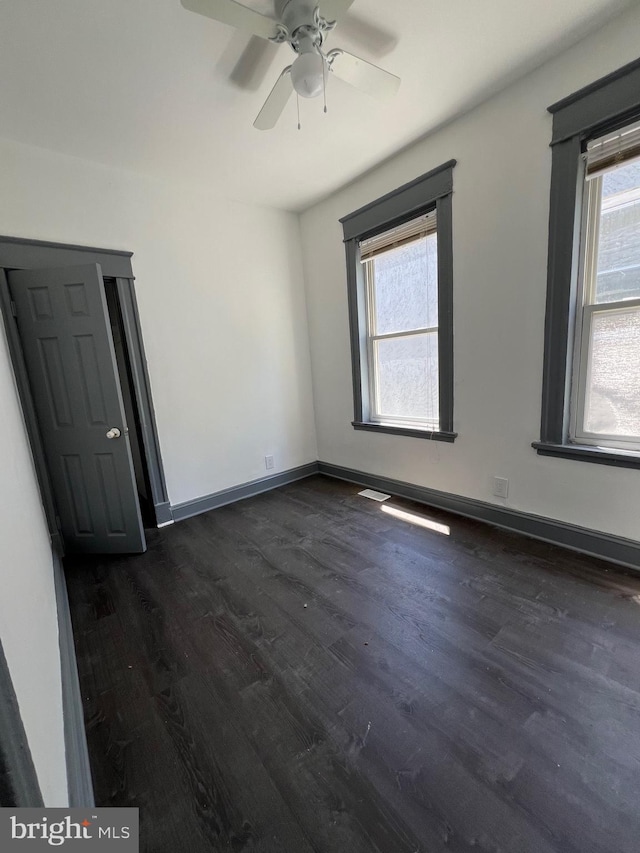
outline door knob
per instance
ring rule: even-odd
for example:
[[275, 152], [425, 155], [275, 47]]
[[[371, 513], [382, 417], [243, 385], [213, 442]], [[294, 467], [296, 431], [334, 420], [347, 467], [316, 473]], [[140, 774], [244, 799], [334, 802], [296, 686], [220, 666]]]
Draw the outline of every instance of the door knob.
[[121, 433], [119, 429], [114, 427], [114, 428], [109, 429], [106, 434], [106, 437], [109, 439], [119, 438], [121, 435]]

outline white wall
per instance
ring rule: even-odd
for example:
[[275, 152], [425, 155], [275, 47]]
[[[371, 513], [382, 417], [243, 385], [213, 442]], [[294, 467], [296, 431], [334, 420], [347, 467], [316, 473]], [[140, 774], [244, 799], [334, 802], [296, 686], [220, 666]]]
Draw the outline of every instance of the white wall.
[[49, 806], [68, 806], [63, 726], [59, 645], [51, 548], [9, 360], [4, 327], [0, 324], [0, 637], [9, 668], [45, 804]]
[[[538, 456], [530, 446], [539, 436], [548, 228], [551, 118], [547, 106], [639, 56], [640, 8], [635, 7], [584, 42], [303, 214], [301, 220], [310, 329], [319, 456], [324, 461], [478, 499], [628, 537], [639, 539], [640, 478], [637, 471]], [[455, 428], [460, 434], [454, 445], [352, 430], [353, 413], [344, 255], [339, 218], [453, 157], [459, 161], [454, 171], [454, 254]], [[493, 475], [510, 479], [509, 499], [502, 500], [491, 495]]]
[[293, 214], [225, 201], [211, 192], [197, 192], [0, 139], [0, 234], [134, 251], [133, 268], [169, 496], [174, 504], [267, 475], [263, 456], [274, 454], [276, 473], [317, 459], [298, 219]]

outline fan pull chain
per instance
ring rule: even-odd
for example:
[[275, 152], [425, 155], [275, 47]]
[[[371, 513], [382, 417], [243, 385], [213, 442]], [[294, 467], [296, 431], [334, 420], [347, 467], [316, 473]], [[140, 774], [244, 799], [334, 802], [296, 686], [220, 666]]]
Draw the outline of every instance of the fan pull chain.
[[327, 114], [326, 86], [326, 62], [323, 57], [323, 93], [324, 109], [324, 113]]
[[300, 111], [299, 100], [299, 96], [297, 92], [296, 93], [297, 111], [297, 115], [298, 121], [297, 126], [298, 130], [301, 130]]

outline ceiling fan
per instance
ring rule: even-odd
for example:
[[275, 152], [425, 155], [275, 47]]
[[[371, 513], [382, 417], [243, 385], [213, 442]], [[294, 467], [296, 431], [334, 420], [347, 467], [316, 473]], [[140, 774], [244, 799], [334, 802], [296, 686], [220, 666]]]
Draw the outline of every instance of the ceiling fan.
[[283, 70], [254, 122], [254, 127], [261, 130], [273, 129], [293, 92], [305, 98], [314, 98], [325, 92], [327, 76], [332, 74], [369, 95], [382, 98], [394, 95], [400, 84], [400, 78], [338, 47], [325, 53], [322, 48], [326, 36], [336, 25], [338, 18], [349, 9], [354, 0], [320, 0], [321, 7], [316, 5], [316, 0], [274, 0], [278, 21], [233, 0], [180, 0], [183, 7], [277, 44], [288, 43], [297, 56], [293, 63]]

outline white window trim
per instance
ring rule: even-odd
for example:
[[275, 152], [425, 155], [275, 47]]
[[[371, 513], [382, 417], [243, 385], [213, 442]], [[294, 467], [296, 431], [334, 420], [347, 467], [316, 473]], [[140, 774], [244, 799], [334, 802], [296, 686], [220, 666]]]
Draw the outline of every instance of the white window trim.
[[586, 182], [583, 166], [581, 173], [583, 192], [578, 275], [578, 284], [576, 300], [576, 319], [574, 332], [570, 408], [569, 434], [568, 439], [570, 443], [582, 444], [580, 424], [584, 422], [583, 388], [586, 387], [586, 378], [582, 369], [582, 355], [584, 332], [584, 312], [587, 291], [591, 289], [594, 272], [597, 267], [597, 252], [599, 233], [599, 220], [598, 209], [599, 205], [595, 203], [601, 192], [601, 177]]
[[599, 234], [602, 206], [602, 174], [585, 181], [578, 286], [578, 294], [575, 331], [572, 379], [569, 441], [574, 444], [626, 450], [640, 453], [640, 436], [623, 437], [617, 434], [594, 433], [584, 429], [586, 400], [590, 376], [590, 351], [591, 331], [594, 315], [618, 311], [634, 310], [640, 307], [640, 299], [627, 299], [615, 302], [595, 303], [597, 276]]
[[[369, 390], [369, 420], [373, 423], [412, 427], [436, 432], [439, 428], [439, 419], [431, 420], [424, 418], [414, 418], [396, 415], [387, 414], [379, 410], [378, 402], [380, 398], [376, 355], [375, 354], [376, 342], [383, 340], [393, 340], [427, 334], [438, 334], [439, 326], [424, 327], [382, 334], [375, 334], [374, 330], [377, 326], [374, 271], [375, 257], [364, 262], [365, 290], [366, 331], [366, 347], [368, 368]], [[433, 229], [431, 233], [437, 236], [437, 229]], [[418, 237], [415, 242], [424, 238]]]

